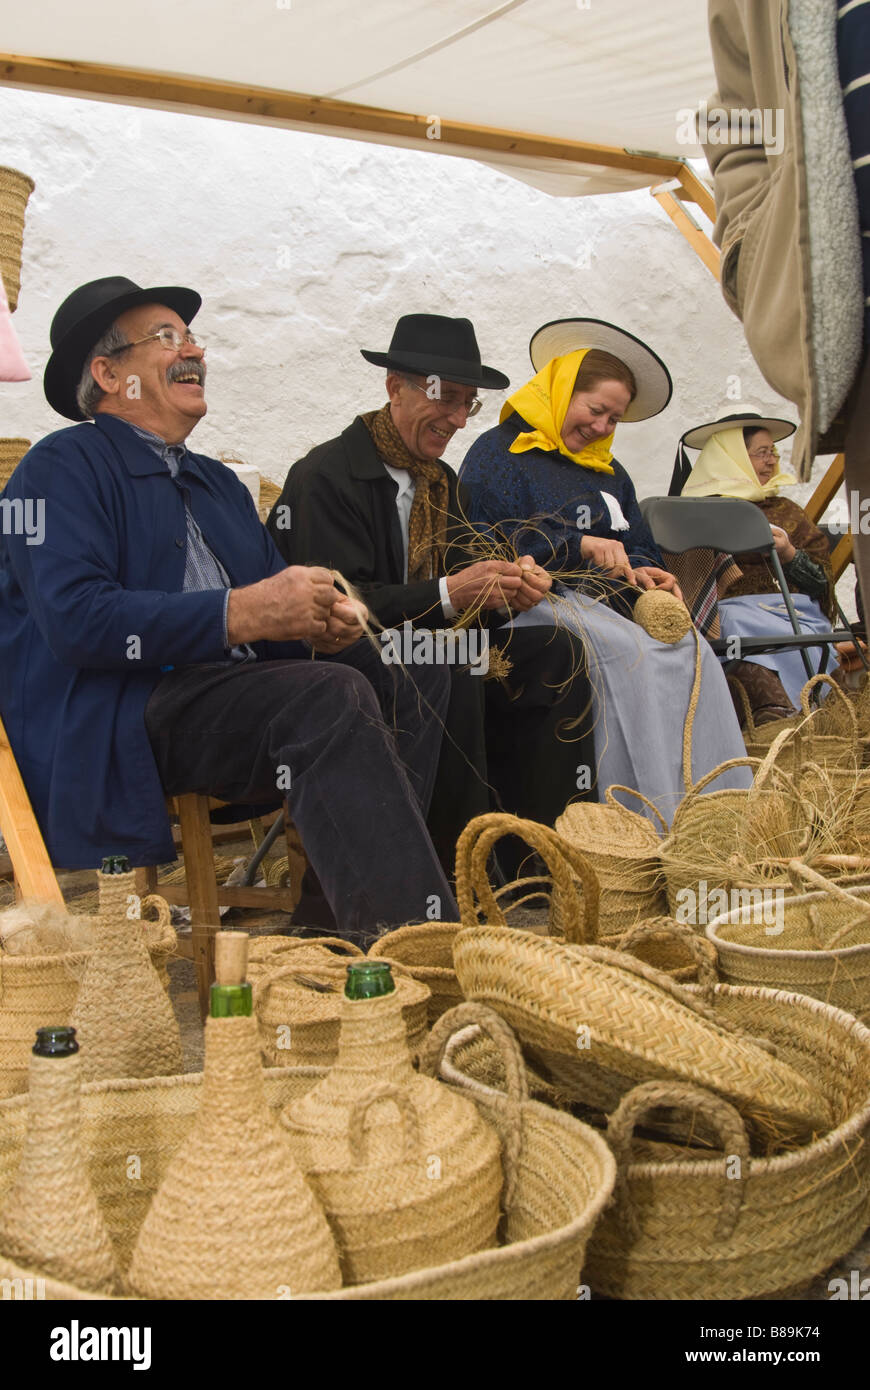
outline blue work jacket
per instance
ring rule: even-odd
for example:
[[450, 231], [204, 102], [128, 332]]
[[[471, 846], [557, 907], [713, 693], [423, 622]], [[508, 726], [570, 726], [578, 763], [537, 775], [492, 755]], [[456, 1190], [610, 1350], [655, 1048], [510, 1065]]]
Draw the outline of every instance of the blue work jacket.
[[[286, 567], [261, 521], [249, 493], [230, 468], [205, 456], [188, 454], [177, 482], [156, 452], [124, 421], [101, 413], [95, 420], [58, 431], [38, 442], [24, 457], [0, 497], [0, 713], [54, 865], [71, 869], [98, 867], [104, 854], [124, 853], [140, 866], [176, 858], [163, 792], [143, 718], [147, 700], [166, 667], [225, 660], [224, 591], [183, 592], [187, 543], [183, 487], [189, 490], [191, 510], [208, 545], [222, 563], [234, 587], [249, 585]], [[259, 659], [305, 655], [298, 643], [254, 643]]]

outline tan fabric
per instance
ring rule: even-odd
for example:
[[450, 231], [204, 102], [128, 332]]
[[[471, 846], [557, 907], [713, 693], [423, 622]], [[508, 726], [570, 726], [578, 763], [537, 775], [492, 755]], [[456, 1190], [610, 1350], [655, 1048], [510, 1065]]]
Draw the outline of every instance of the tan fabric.
[[446, 547], [448, 484], [443, 464], [436, 460], [419, 459], [409, 451], [393, 421], [389, 403], [380, 410], [363, 414], [361, 418], [369, 431], [379, 455], [391, 467], [408, 470], [415, 482], [415, 491], [409, 519], [408, 582], [439, 577], [443, 574], [443, 558]]

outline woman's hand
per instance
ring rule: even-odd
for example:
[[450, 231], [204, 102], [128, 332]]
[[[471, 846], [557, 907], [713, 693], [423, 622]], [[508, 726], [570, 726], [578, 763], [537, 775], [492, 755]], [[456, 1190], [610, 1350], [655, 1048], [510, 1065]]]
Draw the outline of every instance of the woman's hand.
[[581, 556], [603, 572], [610, 578], [623, 578], [633, 586], [637, 585], [628, 556], [622, 544], [615, 540], [585, 535], [581, 541], [580, 550]]
[[658, 589], [673, 593], [676, 598], [682, 600], [682, 594], [674, 575], [656, 567], [644, 566], [635, 568], [634, 573], [638, 586], [644, 589]]
[[775, 549], [782, 564], [788, 564], [794, 559], [796, 551], [787, 534], [782, 528], [771, 524], [770, 528], [773, 538]]

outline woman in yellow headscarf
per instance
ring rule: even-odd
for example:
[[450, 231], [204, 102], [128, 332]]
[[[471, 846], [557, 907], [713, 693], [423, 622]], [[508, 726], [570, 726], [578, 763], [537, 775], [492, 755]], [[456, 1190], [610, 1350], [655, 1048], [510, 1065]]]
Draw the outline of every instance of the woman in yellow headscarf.
[[[679, 480], [683, 497], [720, 496], [750, 500], [765, 513], [789, 588], [794, 594], [800, 622], [806, 631], [827, 630], [836, 607], [827, 536], [811, 522], [799, 505], [779, 492], [797, 481], [793, 475], [780, 469], [776, 442], [793, 434], [795, 426], [787, 421], [748, 412], [687, 430], [680, 444], [702, 450], [691, 470], [684, 453], [678, 455], [672, 491]], [[734, 556], [742, 575], [719, 604], [721, 636], [748, 636], [792, 629], [784, 603], [776, 597], [779, 588], [773, 570], [762, 554]], [[757, 723], [793, 712], [807, 673], [799, 651], [756, 656], [728, 670], [744, 686]], [[817, 667], [821, 649], [813, 649], [809, 655]]]
[[[547, 324], [534, 334], [529, 348], [536, 376], [507, 400], [498, 426], [479, 436], [464, 459], [459, 478], [469, 496], [468, 517], [479, 531], [551, 571], [557, 604], [544, 603], [512, 620], [513, 626], [560, 622], [582, 635], [586, 646], [594, 701], [596, 769], [599, 798], [612, 782], [634, 787], [656, 802], [665, 816], [671, 816], [683, 793], [682, 740], [695, 670], [695, 642], [692, 633], [671, 647], [655, 640], [629, 619], [634, 600], [642, 589], [659, 588], [680, 594], [642, 517], [631, 477], [611, 452], [617, 424], [647, 419], [666, 408], [673, 388], [666, 367], [647, 345], [617, 326], [592, 319], [569, 319]], [[702, 641], [701, 691], [695, 716], [692, 760], [694, 781], [721, 762], [743, 755], [743, 744], [722, 670], [708, 645]], [[748, 786], [749, 773], [735, 768], [711, 787]]]

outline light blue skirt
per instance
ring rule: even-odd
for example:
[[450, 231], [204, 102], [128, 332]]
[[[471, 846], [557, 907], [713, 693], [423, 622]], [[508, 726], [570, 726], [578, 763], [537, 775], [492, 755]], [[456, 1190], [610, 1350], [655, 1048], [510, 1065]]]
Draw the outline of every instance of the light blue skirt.
[[[777, 593], [729, 597], [719, 602], [721, 637], [750, 637], [793, 633], [792, 627], [784, 601]], [[800, 692], [808, 677], [799, 649], [768, 654], [753, 655], [745, 659], [777, 672], [791, 702], [796, 708], [800, 708]], [[808, 632], [830, 631], [830, 624], [817, 601], [804, 594], [792, 594], [800, 628]], [[818, 670], [823, 648], [810, 648], [808, 655], [814, 671]]]
[[[676, 645], [667, 645], [651, 637], [638, 625], [587, 595], [574, 592], [559, 595], [555, 611], [546, 600], [515, 618], [509, 626], [522, 627], [558, 623], [577, 633], [585, 642], [592, 690], [598, 799], [603, 801], [605, 788], [616, 783], [637, 789], [654, 802], [669, 824], [685, 790], [683, 778], [683, 735], [695, 673], [697, 644], [691, 631]], [[724, 761], [745, 756], [745, 746], [722, 668], [708, 643], [701, 638], [701, 686], [692, 732], [692, 777], [695, 782]], [[707, 790], [751, 786], [751, 768], [734, 768], [715, 780]], [[623, 803], [655, 820], [642, 804], [623, 796]], [[566, 743], [565, 756], [571, 756], [571, 743]]]

